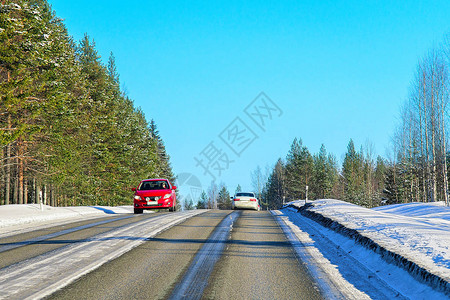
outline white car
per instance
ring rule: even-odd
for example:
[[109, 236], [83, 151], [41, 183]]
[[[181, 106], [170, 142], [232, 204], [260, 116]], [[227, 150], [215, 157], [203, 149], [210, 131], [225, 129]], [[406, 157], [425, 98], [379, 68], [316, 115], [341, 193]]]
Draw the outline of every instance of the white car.
[[254, 193], [244, 192], [238, 192], [234, 197], [232, 203], [232, 208], [233, 210], [240, 209], [253, 209], [259, 211], [260, 207], [258, 199], [256, 198]]

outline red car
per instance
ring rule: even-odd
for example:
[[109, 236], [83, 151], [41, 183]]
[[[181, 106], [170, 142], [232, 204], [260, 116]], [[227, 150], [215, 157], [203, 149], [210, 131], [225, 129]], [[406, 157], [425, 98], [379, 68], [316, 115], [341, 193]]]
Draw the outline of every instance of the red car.
[[135, 191], [134, 198], [134, 214], [142, 214], [144, 209], [163, 209], [167, 208], [171, 211], [176, 211], [176, 186], [172, 186], [168, 179], [147, 179], [141, 181], [137, 189], [132, 187], [132, 191]]

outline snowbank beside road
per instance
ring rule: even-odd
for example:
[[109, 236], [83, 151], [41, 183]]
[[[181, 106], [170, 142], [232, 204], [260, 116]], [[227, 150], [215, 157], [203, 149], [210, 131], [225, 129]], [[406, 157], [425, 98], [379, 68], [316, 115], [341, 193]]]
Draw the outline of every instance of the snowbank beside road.
[[0, 206], [0, 237], [11, 234], [45, 227], [46, 226], [63, 224], [68, 222], [72, 222], [96, 218], [104, 217], [116, 214], [122, 214], [133, 213], [133, 206], [127, 206], [112, 207], [106, 206], [99, 206], [59, 207], [53, 207], [45, 205], [41, 206], [38, 204], [25, 204], [23, 205], [4, 205]]
[[416, 273], [424, 279], [437, 286], [449, 288], [450, 284], [450, 209], [441, 203], [426, 204], [422, 203], [414, 203], [380, 207], [375, 209], [368, 209], [346, 202], [331, 199], [325, 200], [309, 201], [306, 207], [304, 201], [296, 201], [289, 203], [293, 206], [304, 209], [303, 212], [318, 219], [322, 216], [322, 221], [337, 230], [351, 235], [356, 232], [359, 240], [378, 251], [383, 250], [391, 256], [396, 253], [399, 257], [392, 257], [398, 265], [402, 265], [411, 271]]

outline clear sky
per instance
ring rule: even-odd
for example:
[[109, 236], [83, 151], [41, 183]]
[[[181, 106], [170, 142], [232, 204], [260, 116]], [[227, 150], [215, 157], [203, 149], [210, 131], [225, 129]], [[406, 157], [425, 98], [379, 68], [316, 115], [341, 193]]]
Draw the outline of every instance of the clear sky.
[[[341, 160], [351, 137], [358, 148], [369, 140], [375, 147], [376, 153], [385, 156], [399, 116], [399, 109], [407, 95], [417, 62], [428, 50], [442, 41], [444, 34], [450, 33], [450, 1], [205, 1], [181, 1], [49, 0], [58, 17], [63, 18], [70, 34], [78, 41], [87, 32], [94, 40], [104, 63], [112, 50], [115, 56], [122, 86], [145, 113], [148, 120], [155, 119], [164, 140], [176, 174], [191, 173], [198, 177], [205, 191], [212, 179], [197, 162], [196, 157], [204, 166], [211, 157], [209, 170], [233, 192], [238, 183], [246, 190], [251, 189], [250, 173], [259, 165], [263, 169], [274, 164], [279, 157], [284, 158], [294, 138], [301, 138], [312, 153], [317, 153], [322, 143]], [[260, 98], [252, 102], [263, 91], [267, 96], [266, 107]], [[259, 115], [250, 113], [255, 107], [259, 109]], [[263, 120], [264, 126], [257, 126]]]

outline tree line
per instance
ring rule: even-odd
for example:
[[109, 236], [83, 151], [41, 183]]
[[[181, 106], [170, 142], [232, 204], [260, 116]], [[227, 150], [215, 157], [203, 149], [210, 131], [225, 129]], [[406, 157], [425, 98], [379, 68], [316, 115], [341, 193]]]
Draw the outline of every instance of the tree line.
[[114, 54], [110, 55], [107, 64], [102, 63], [93, 40], [86, 34], [81, 41], [75, 42], [69, 34], [62, 20], [58, 18], [46, 0], [2, 0], [0, 15], [0, 204], [18, 204], [43, 202], [52, 205], [107, 205], [128, 204], [133, 200], [129, 190], [143, 178], [162, 177], [175, 180], [164, 144], [154, 121], [148, 122], [144, 114], [121, 89]]
[[448, 180], [449, 176], [448, 163], [450, 158], [448, 143], [449, 93], [450, 35], [447, 35], [442, 44], [431, 50], [419, 61], [414, 79], [411, 84], [410, 91], [401, 111], [400, 122], [393, 137], [390, 158], [374, 157], [374, 147], [369, 143], [357, 151], [354, 142], [350, 140], [342, 165], [338, 166], [335, 156], [327, 153], [323, 144], [318, 154], [311, 154], [300, 139], [294, 139], [285, 160], [279, 158], [274, 167], [262, 173], [260, 166], [252, 174], [252, 184], [264, 206], [270, 209], [279, 208], [284, 202], [299, 199], [314, 199], [333, 198], [343, 200], [367, 207], [399, 203], [444, 201], [448, 206]]
[[231, 197], [237, 193], [242, 191], [241, 185], [240, 187], [239, 183], [235, 190], [234, 194], [230, 194], [230, 193], [224, 182], [218, 184], [213, 180], [206, 191], [203, 190], [195, 206], [192, 204], [188, 205], [189, 209], [197, 208], [198, 209], [223, 209], [228, 210], [232, 208], [232, 201]]
[[336, 157], [326, 151], [326, 147], [322, 145], [318, 153], [312, 155], [307, 147], [303, 145], [302, 140], [295, 138], [285, 159], [279, 158], [274, 167], [263, 172], [259, 166], [252, 174], [252, 186], [259, 198], [263, 208], [275, 209], [290, 201], [300, 199], [324, 199], [329, 198], [340, 199], [364, 206], [371, 207], [380, 205], [386, 199], [383, 194], [386, 165], [385, 160], [379, 156], [375, 159], [373, 155], [373, 147], [369, 142], [357, 152], [353, 140], [349, 141], [347, 149], [342, 166], [339, 166]]
[[449, 109], [448, 105], [450, 84], [449, 80], [450, 54], [450, 35], [448, 35], [442, 44], [432, 49], [418, 62], [414, 78], [411, 84], [409, 95], [401, 110], [400, 123], [394, 138], [394, 150], [396, 154], [391, 163], [393, 167], [389, 175], [391, 179], [391, 196], [397, 200], [406, 199], [425, 202], [441, 200], [448, 204], [448, 125]]
[[[207, 191], [202, 191], [195, 208], [200, 209], [224, 209], [228, 210], [231, 209], [231, 196], [226, 186], [223, 182], [218, 185], [213, 180], [208, 187]], [[237, 191], [240, 191], [240, 186], [238, 186]]]

